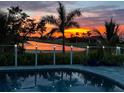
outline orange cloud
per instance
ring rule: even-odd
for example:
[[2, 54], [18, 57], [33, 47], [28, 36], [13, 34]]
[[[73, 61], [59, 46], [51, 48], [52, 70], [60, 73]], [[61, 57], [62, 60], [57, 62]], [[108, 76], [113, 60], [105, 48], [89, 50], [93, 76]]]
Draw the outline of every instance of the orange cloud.
[[[101, 25], [93, 27], [97, 29], [103, 34], [105, 31], [105, 26], [104, 25]], [[123, 24], [119, 26], [119, 33], [120, 33], [124, 34], [124, 24]]]

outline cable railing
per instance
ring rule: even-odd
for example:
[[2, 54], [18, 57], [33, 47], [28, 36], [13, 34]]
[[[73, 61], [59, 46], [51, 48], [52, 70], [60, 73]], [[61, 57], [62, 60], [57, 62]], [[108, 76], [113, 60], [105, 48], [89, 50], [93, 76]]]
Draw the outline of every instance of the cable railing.
[[[39, 46], [40, 47], [41, 46], [35, 45], [33, 50], [28, 51], [28, 48], [26, 51], [27, 53], [31, 53], [34, 54], [34, 60], [35, 58], [34, 66], [38, 66], [38, 62], [39, 54], [46, 53], [51, 53], [51, 59], [49, 59], [53, 65], [56, 65], [57, 59], [57, 53], [61, 53], [62, 55], [62, 50], [57, 50], [58, 47], [62, 49], [62, 45], [61, 47], [59, 46], [55, 46], [55, 45], [50, 48], [52, 49], [48, 51], [44, 50], [40, 50]], [[98, 46], [84, 46], [81, 48], [79, 49], [83, 49], [83, 51], [81, 50], [77, 51], [82, 53], [79, 53], [79, 55], [84, 55], [88, 56], [90, 53], [90, 52], [94, 50], [95, 51], [99, 49], [101, 51], [105, 52], [109, 52], [111, 54], [119, 55], [123, 54], [124, 50], [124, 48], [122, 47], [117, 46], [115, 47], [101, 46], [102, 47]], [[19, 50], [17, 45], [0, 45], [0, 52], [1, 50], [0, 55], [1, 55], [5, 54], [4, 50], [8, 50], [10, 49], [11, 50], [10, 52], [8, 51], [8, 53], [13, 54], [13, 56], [14, 66], [17, 67], [18, 65], [18, 57], [21, 55], [18, 53], [18, 49]], [[68, 46], [68, 50], [69, 58], [70, 61], [69, 64], [72, 65], [74, 61], [73, 57], [75, 54], [74, 48], [76, 47], [72, 46]], [[12, 51], [11, 48], [12, 48], [13, 48]], [[8, 49], [7, 48], [5, 47], [8, 47]], [[61, 60], [63, 59], [62, 57]], [[5, 59], [6, 61], [6, 58]]]

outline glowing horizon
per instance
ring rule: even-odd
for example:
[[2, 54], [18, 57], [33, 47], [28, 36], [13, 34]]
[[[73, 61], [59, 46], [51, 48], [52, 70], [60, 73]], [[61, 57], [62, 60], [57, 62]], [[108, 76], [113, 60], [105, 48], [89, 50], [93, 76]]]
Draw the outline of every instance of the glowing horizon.
[[[75, 34], [76, 32], [80, 33], [84, 32], [84, 33], [95, 28], [99, 30], [100, 32], [104, 33], [105, 29], [104, 28], [104, 22], [106, 21], [110, 21], [110, 18], [113, 17], [114, 21], [118, 24], [120, 24], [120, 30], [124, 36], [124, 11], [124, 1], [90, 1], [62, 1], [62, 2], [66, 9], [67, 13], [72, 10], [74, 10], [80, 8], [82, 12], [82, 16], [75, 19], [73, 20], [77, 22], [78, 22], [81, 28], [78, 29], [74, 28], [70, 28], [68, 31], [66, 28], [65, 32], [68, 37], [71, 34]], [[42, 19], [43, 16], [50, 15], [54, 15], [56, 18], [58, 15], [56, 10], [58, 7], [58, 3], [55, 1], [21, 1], [20, 2], [16, 1], [1, 1], [0, 4], [0, 9], [4, 11], [11, 6], [17, 6], [17, 5], [26, 13], [32, 18], [36, 19], [37, 21], [41, 19]], [[48, 26], [47, 31], [51, 31], [49, 30], [53, 27], [49, 25]], [[55, 36], [60, 34], [56, 33]], [[35, 36], [37, 36], [36, 34]]]

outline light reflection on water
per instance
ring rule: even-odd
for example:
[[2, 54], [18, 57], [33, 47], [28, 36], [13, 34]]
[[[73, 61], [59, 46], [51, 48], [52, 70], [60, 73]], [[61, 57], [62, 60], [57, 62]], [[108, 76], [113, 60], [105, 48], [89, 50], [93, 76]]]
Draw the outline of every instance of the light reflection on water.
[[60, 92], [62, 91], [67, 92], [72, 91], [70, 92], [80, 91], [84, 92], [83, 91], [87, 92], [87, 91], [91, 92], [104, 91], [112, 91], [110, 92], [117, 91], [124, 91], [124, 90], [122, 90], [110, 81], [93, 75], [84, 73], [72, 72], [54, 71], [56, 72], [51, 71], [43, 72], [39, 71], [41, 72], [28, 72], [10, 73], [0, 73], [0, 91], [35, 91], [33, 92], [39, 91], [43, 91], [47, 92], [54, 91], [52, 92], [56, 91]]

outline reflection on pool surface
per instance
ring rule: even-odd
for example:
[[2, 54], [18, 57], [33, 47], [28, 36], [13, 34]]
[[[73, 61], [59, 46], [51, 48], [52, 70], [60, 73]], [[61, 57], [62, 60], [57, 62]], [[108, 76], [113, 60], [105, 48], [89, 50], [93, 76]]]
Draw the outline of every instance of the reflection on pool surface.
[[115, 91], [124, 91], [118, 87], [113, 83], [109, 80], [104, 79], [97, 76], [95, 76], [91, 74], [75, 72], [55, 71], [41, 71], [39, 72], [22, 72], [14, 73], [16, 72], [10, 73], [0, 73], [0, 91], [26, 91], [34, 91], [32, 92], [41, 91], [48, 92], [55, 91], [59, 92], [63, 91], [66, 92], [70, 91], [73, 92], [80, 91], [84, 92], [83, 91], [87, 92], [108, 91], [114, 92]]

